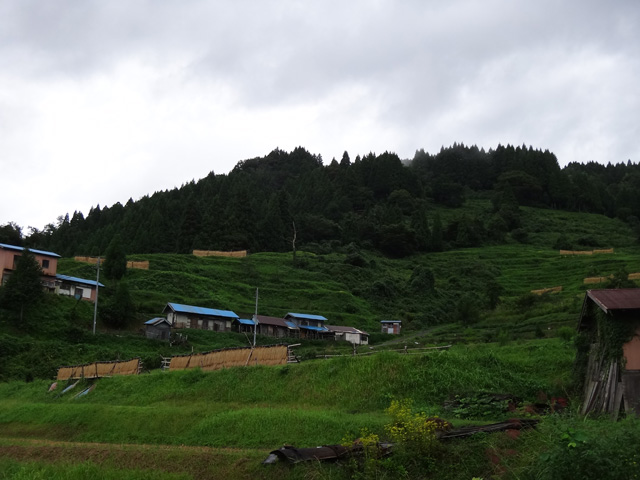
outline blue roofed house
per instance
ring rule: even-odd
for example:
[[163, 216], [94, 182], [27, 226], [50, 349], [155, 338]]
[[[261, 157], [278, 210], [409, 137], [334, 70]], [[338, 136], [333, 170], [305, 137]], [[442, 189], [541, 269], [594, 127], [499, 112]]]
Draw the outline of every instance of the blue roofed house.
[[[60, 295], [71, 296], [84, 300], [95, 302], [97, 286], [104, 287], [95, 280], [90, 280], [61, 274], [57, 274], [58, 259], [61, 258], [58, 254], [51, 252], [33, 249], [29, 249], [42, 269], [43, 274], [41, 278], [42, 285], [46, 290]], [[4, 284], [8, 279], [17, 266], [17, 261], [25, 249], [24, 247], [0, 243], [0, 284]]]
[[284, 321], [299, 328], [301, 338], [307, 338], [316, 339], [332, 337], [335, 335], [324, 325], [327, 320], [324, 316], [318, 315], [299, 313], [289, 313], [284, 317]]
[[[257, 334], [279, 338], [291, 337], [295, 338], [299, 337], [299, 328], [291, 321], [280, 318], [261, 315], [257, 315], [258, 323]], [[251, 319], [243, 319], [241, 318], [233, 321], [233, 330], [238, 332], [253, 333], [254, 325], [254, 321]]]
[[79, 300], [85, 300], [95, 302], [96, 298], [96, 293], [97, 287], [104, 287], [104, 285], [95, 280], [91, 280], [60, 274], [56, 274], [56, 279], [57, 279], [55, 291], [58, 295], [72, 296]]
[[185, 328], [200, 329], [216, 331], [231, 331], [233, 321], [240, 317], [232, 311], [223, 310], [173, 303], [168, 303], [163, 311], [171, 325], [176, 328]]
[[[61, 255], [51, 252], [33, 249], [29, 249], [42, 269], [42, 274], [41, 281], [44, 288], [51, 292], [55, 291], [57, 263]], [[0, 285], [5, 284], [8, 279], [16, 268], [18, 261], [25, 249], [24, 247], [0, 243]]]

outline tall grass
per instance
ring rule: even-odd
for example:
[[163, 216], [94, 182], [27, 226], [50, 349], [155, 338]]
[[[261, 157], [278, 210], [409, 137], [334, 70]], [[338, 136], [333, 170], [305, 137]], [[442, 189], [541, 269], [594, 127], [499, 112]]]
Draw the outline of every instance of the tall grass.
[[443, 403], [451, 397], [480, 391], [509, 393], [533, 401], [540, 391], [552, 395], [563, 394], [568, 383], [573, 353], [570, 348], [555, 339], [506, 346], [480, 345], [412, 356], [386, 352], [367, 357], [345, 357], [279, 367], [235, 368], [207, 373], [197, 370], [100, 379], [94, 391], [84, 397], [74, 399], [71, 393], [60, 397], [54, 392], [47, 392], [48, 382], [0, 384], [0, 423], [5, 431], [16, 435], [37, 436], [48, 430], [53, 438], [82, 441], [153, 443], [246, 447], [265, 447], [286, 443], [307, 443], [318, 444], [339, 442], [346, 430], [357, 432], [362, 425], [378, 431], [386, 419], [384, 412], [391, 398], [411, 398], [418, 407], [434, 413], [444, 413]]
[[88, 479], [103, 480], [188, 480], [194, 477], [186, 474], [175, 474], [150, 470], [130, 469], [125, 470], [115, 467], [106, 467], [87, 462], [76, 464], [63, 463], [55, 464], [31, 461], [27, 462], [19, 462], [12, 459], [0, 459], [0, 479], [23, 480], [43, 479], [52, 480], [84, 480]]

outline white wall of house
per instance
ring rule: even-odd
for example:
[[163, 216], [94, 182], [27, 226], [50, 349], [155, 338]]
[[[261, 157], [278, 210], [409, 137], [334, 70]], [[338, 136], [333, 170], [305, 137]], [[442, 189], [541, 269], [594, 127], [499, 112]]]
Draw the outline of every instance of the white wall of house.
[[345, 340], [354, 344], [360, 345], [364, 345], [368, 344], [368, 337], [359, 333], [350, 333], [346, 332], [345, 335]]
[[81, 298], [87, 300], [92, 298], [92, 293], [94, 288], [90, 286], [82, 286], [69, 284], [65, 284], [57, 287], [55, 292], [60, 295], [67, 296], [75, 296], [77, 292], [81, 294]]

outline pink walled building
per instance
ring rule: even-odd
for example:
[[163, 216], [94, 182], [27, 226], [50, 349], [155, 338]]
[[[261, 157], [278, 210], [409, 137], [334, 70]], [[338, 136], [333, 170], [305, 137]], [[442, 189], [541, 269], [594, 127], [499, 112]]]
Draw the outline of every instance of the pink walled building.
[[[96, 280], [90, 280], [58, 274], [57, 273], [57, 263], [60, 256], [56, 253], [38, 250], [29, 249], [36, 259], [43, 271], [42, 282], [43, 286], [49, 291], [60, 295], [71, 296], [79, 299], [95, 302], [96, 298]], [[4, 284], [10, 276], [16, 266], [18, 258], [22, 255], [24, 248], [22, 247], [0, 243], [0, 285]], [[105, 285], [99, 284], [102, 288]]]
[[[58, 258], [61, 256], [51, 252], [30, 249], [30, 252], [34, 255], [44, 274], [42, 278], [43, 285], [50, 290], [55, 290], [56, 284], [56, 275]], [[0, 243], [0, 284], [4, 284], [15, 268], [18, 259], [22, 254], [24, 248], [22, 247]]]

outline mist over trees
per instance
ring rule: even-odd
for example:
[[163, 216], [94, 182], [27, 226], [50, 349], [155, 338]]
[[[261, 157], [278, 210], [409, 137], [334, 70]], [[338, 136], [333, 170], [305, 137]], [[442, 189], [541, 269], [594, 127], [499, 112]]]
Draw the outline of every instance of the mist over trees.
[[[240, 161], [228, 175], [217, 175], [213, 172], [199, 181], [192, 181], [180, 187], [103, 208], [96, 206], [85, 217], [79, 211], [61, 218], [41, 231], [33, 229], [23, 240], [23, 244], [52, 250], [64, 256], [95, 255], [106, 250], [115, 234], [120, 236], [122, 248], [128, 253], [188, 253], [194, 249], [270, 251], [287, 251], [291, 249], [295, 226], [297, 247], [314, 251], [329, 251], [341, 245], [378, 250], [389, 256], [405, 256], [416, 252], [503, 242], [508, 234], [526, 241], [526, 232], [520, 230], [520, 206], [527, 206], [597, 213], [620, 218], [634, 226], [640, 223], [640, 167], [629, 162], [611, 165], [573, 163], [562, 169], [553, 153], [524, 146], [501, 145], [488, 151], [455, 143], [434, 155], [418, 149], [412, 161], [403, 163], [395, 153], [368, 154], [352, 160], [348, 152], [324, 165], [322, 158], [299, 147], [290, 152], [276, 149], [266, 156]], [[470, 192], [487, 192], [492, 198], [493, 211], [482, 217], [463, 216], [444, 224], [433, 205], [455, 208], [462, 205]], [[1, 238], [15, 242], [17, 225], [9, 224], [0, 229]]]

